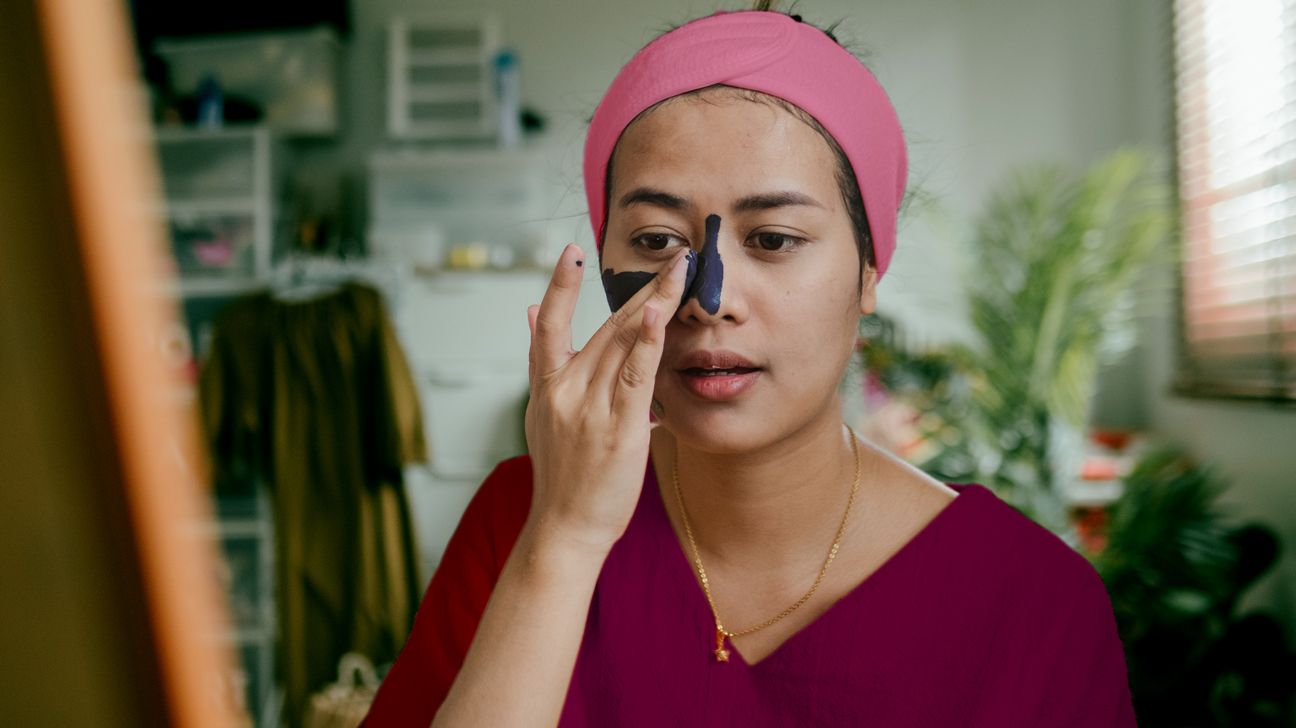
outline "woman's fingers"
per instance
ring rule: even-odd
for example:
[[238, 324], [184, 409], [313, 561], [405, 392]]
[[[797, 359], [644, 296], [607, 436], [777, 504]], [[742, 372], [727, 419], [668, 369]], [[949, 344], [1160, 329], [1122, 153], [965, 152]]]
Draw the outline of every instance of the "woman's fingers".
[[644, 304], [637, 340], [626, 358], [618, 376], [613, 394], [612, 409], [615, 418], [622, 421], [634, 421], [630, 418], [646, 418], [654, 391], [655, 379], [664, 344], [665, 326], [658, 311], [652, 304]]
[[529, 366], [528, 381], [533, 381], [535, 376], [536, 360], [535, 332], [538, 313], [540, 308], [538, 304], [533, 304], [527, 307], [528, 326], [530, 333], [530, 344], [528, 358]]
[[582, 282], [583, 264], [583, 253], [577, 244], [569, 244], [562, 252], [532, 325], [533, 369], [532, 377], [547, 375], [562, 366], [571, 357], [571, 322]]
[[610, 399], [613, 395], [612, 387], [620, 376], [627, 357], [640, 340], [642, 316], [645, 307], [650, 304], [661, 321], [669, 321], [678, 308], [683, 292], [687, 264], [685, 252], [675, 258], [663, 274], [656, 277], [603, 324], [583, 350], [592, 362], [594, 369], [590, 384], [592, 391], [607, 393]]

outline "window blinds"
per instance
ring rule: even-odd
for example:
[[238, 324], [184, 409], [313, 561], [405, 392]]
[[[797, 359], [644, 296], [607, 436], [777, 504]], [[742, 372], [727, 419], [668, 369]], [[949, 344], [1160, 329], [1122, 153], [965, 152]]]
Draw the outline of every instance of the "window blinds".
[[1197, 395], [1296, 400], [1296, 58], [1296, 0], [1174, 0], [1175, 96], [1183, 241], [1181, 358], [1176, 390]]

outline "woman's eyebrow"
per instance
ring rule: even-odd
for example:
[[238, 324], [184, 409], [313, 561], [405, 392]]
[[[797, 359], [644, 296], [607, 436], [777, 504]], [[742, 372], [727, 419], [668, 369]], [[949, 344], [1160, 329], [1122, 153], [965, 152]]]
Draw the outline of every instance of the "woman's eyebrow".
[[688, 211], [693, 208], [693, 204], [684, 198], [661, 190], [647, 187], [638, 187], [626, 193], [619, 201], [619, 207], [624, 208], [638, 204], [646, 204], [673, 210]]
[[[737, 200], [732, 208], [736, 212], [746, 212], [766, 210], [789, 206], [809, 206], [826, 209], [824, 205], [808, 195], [793, 191], [777, 191], [750, 195]], [[638, 204], [650, 205], [672, 210], [688, 212], [694, 208], [693, 203], [685, 198], [658, 189], [647, 187], [638, 187], [626, 193], [619, 201], [619, 207], [624, 208]]]
[[745, 212], [765, 210], [788, 206], [810, 206], [824, 208], [822, 204], [810, 196], [795, 191], [776, 191], [778, 192], [763, 193], [747, 196], [740, 199], [735, 203], [733, 208], [735, 212]]

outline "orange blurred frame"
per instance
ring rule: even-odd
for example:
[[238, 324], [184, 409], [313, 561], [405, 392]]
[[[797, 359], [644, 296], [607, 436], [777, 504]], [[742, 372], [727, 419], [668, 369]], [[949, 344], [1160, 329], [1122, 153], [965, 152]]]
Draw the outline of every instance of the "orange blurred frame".
[[148, 136], [148, 121], [140, 96], [124, 5], [110, 0], [18, 0], [35, 3], [77, 241], [86, 286], [119, 474], [126, 506], [151, 634], [149, 638], [161, 681], [162, 711], [175, 726], [227, 726], [246, 722], [229, 704], [217, 698], [212, 683], [229, 672], [231, 653], [216, 640], [229, 626], [215, 575], [215, 545], [198, 534], [210, 515], [203, 481], [207, 471], [198, 443], [196, 417], [174, 397], [181, 378], [166, 367], [151, 335], [176, 319], [177, 308], [158, 292], [168, 272], [165, 230], [149, 209], [162, 195]]

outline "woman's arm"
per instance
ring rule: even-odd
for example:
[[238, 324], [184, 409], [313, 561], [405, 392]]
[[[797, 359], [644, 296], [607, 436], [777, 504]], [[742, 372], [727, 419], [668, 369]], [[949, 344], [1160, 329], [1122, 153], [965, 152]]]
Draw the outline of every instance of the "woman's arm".
[[553, 726], [558, 722], [582, 636], [592, 593], [607, 552], [565, 542], [562, 538], [543, 533], [529, 522], [519, 537], [492, 592], [466, 660], [432, 726]]
[[525, 426], [533, 470], [533, 494], [530, 514], [489, 599], [466, 659], [432, 724], [436, 726], [554, 726], [560, 718], [597, 577], [610, 549], [625, 531], [641, 493], [650, 440], [649, 408], [667, 326], [684, 292], [685, 254], [678, 254], [664, 272], [616, 311], [578, 353], [571, 350], [571, 322], [584, 271], [581, 249], [573, 245], [563, 251], [541, 305], [528, 308], [531, 343], [529, 370], [531, 391]]

